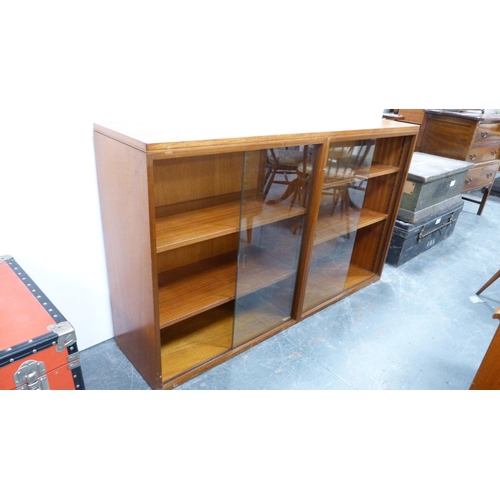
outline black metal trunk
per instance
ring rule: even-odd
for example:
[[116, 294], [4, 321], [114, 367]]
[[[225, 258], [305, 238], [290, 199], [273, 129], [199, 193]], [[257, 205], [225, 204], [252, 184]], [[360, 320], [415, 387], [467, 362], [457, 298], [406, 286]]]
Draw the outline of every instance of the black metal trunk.
[[425, 218], [419, 221], [412, 223], [400, 220], [396, 221], [386, 261], [388, 264], [398, 267], [403, 264], [451, 236], [453, 232], [460, 213], [464, 205], [464, 201], [460, 200], [456, 205], [447, 209], [440, 214]]

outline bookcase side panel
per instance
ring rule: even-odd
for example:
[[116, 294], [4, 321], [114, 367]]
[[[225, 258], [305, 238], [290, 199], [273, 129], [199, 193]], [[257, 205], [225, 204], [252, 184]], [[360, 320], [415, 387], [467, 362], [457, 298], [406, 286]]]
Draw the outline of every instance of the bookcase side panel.
[[155, 305], [155, 281], [152, 276], [155, 258], [152, 252], [151, 219], [152, 207], [150, 203], [151, 184], [148, 178], [147, 158], [145, 154], [133, 148], [95, 132], [94, 140], [106, 258], [114, 332], [117, 344], [152, 388], [161, 388], [160, 344]]

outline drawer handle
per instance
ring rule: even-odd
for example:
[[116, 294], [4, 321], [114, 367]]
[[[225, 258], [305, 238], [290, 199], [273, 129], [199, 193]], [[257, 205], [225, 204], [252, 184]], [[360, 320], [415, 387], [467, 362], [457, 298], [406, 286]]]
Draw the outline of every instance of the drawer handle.
[[499, 150], [493, 150], [491, 153], [491, 155], [497, 155], [498, 151]]
[[488, 132], [482, 132], [481, 135], [482, 138], [484, 138], [488, 137]]
[[472, 179], [468, 178], [467, 179], [466, 177], [465, 184], [469, 184], [471, 181], [472, 183]]
[[493, 173], [487, 173], [486, 178], [489, 178], [493, 176]]
[[474, 160], [476, 158], [476, 154], [471, 154], [470, 156], [470, 160]]

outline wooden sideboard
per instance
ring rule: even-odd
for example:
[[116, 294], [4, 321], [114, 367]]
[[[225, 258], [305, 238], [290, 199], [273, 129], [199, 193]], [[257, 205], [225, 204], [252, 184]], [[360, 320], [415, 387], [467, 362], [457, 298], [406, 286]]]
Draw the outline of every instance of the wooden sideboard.
[[115, 341], [152, 388], [172, 388], [289, 327], [380, 278], [419, 127], [384, 119], [356, 128], [332, 127], [331, 131], [272, 135], [240, 134], [231, 129], [226, 135], [208, 135], [201, 132], [175, 135], [164, 132], [165, 123], [144, 127], [94, 125], [94, 139]]
[[416, 151], [461, 160], [473, 162], [475, 166], [468, 172], [462, 191], [463, 195], [483, 188], [483, 194], [480, 201], [464, 196], [465, 199], [479, 204], [478, 215], [482, 213], [500, 166], [500, 115], [441, 110], [425, 110], [425, 112], [417, 142]]

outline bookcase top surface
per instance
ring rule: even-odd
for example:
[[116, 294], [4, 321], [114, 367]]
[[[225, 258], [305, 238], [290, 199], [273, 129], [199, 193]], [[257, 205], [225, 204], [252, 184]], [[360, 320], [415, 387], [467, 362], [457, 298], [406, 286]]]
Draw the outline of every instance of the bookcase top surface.
[[258, 128], [248, 123], [213, 123], [208, 126], [192, 124], [183, 125], [178, 123], [170, 125], [165, 122], [152, 122], [142, 123], [138, 122], [94, 123], [94, 131], [115, 139], [145, 152], [155, 152], [209, 146], [220, 146], [251, 147], [263, 142], [296, 141], [303, 141], [303, 144], [322, 143], [326, 138], [348, 140], [363, 137], [387, 137], [405, 135], [416, 135], [419, 129], [418, 125], [383, 119], [369, 120], [351, 117], [343, 120], [333, 120], [329, 123], [314, 123], [287, 124], [272, 122], [259, 124]]

